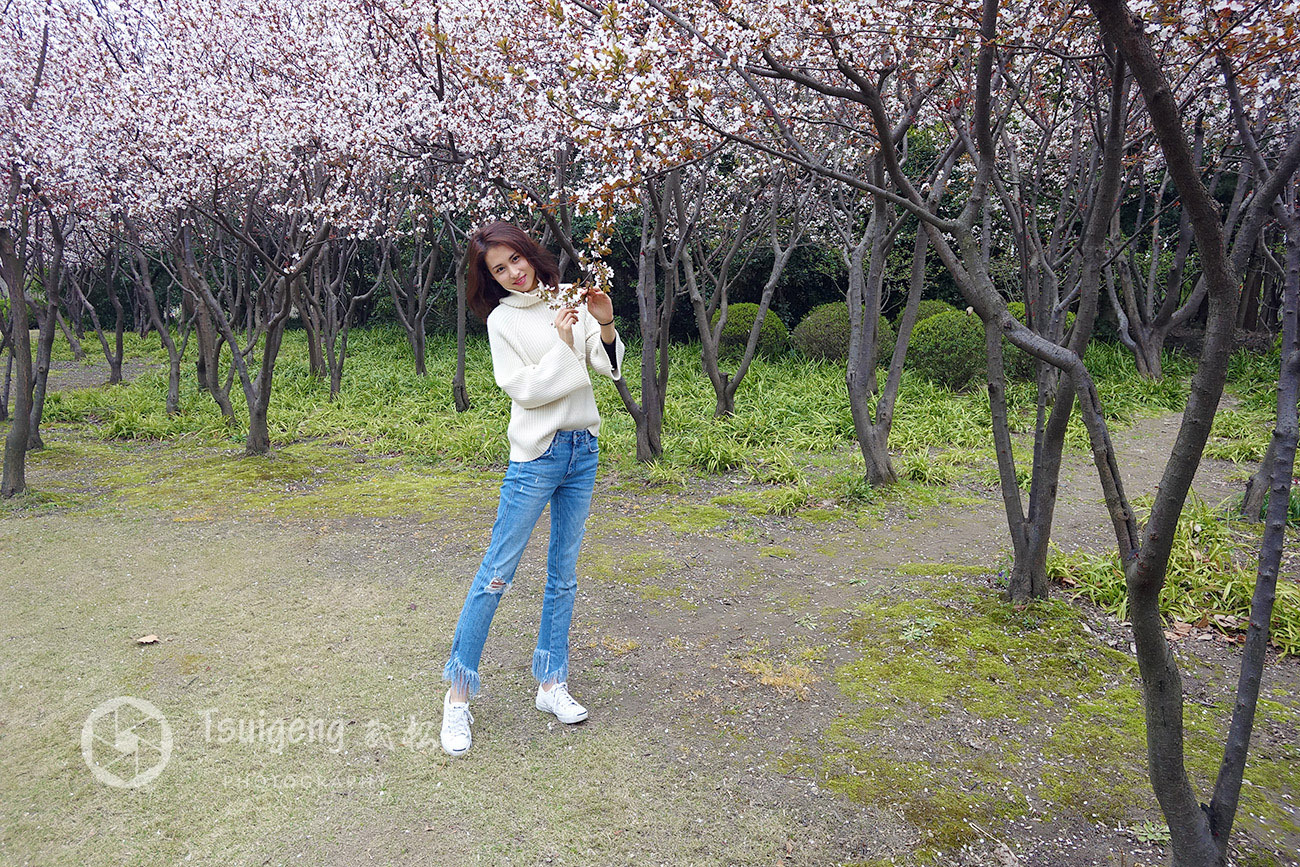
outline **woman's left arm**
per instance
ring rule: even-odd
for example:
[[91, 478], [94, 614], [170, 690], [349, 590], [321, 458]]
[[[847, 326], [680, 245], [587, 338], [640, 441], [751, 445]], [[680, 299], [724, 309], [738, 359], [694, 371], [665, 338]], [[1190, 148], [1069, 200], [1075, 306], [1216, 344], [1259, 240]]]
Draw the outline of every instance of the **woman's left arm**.
[[625, 347], [614, 325], [613, 305], [609, 295], [597, 288], [593, 287], [586, 292], [586, 303], [587, 311], [599, 328], [586, 328], [586, 360], [593, 370], [614, 380], [620, 379]]

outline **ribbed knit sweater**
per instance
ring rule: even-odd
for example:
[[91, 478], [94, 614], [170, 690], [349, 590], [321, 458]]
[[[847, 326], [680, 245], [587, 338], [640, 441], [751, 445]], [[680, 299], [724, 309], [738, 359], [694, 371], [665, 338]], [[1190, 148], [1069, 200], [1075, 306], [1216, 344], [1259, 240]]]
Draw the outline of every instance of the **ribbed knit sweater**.
[[587, 367], [614, 380], [620, 379], [624, 345], [616, 335], [613, 364], [601, 340], [599, 324], [582, 305], [578, 309], [578, 321], [572, 326], [573, 348], [563, 341], [554, 326], [555, 312], [538, 295], [510, 291], [486, 319], [496, 382], [512, 400], [511, 419], [508, 428], [511, 461], [531, 461], [544, 453], [557, 431], [586, 429], [593, 435], [599, 434], [600, 420]]

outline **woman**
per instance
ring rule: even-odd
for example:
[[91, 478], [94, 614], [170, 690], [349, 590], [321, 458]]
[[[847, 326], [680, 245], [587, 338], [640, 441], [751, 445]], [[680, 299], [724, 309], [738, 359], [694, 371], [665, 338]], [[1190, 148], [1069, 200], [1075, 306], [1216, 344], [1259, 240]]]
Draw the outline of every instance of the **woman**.
[[585, 309], [568, 307], [553, 312], [544, 299], [558, 286], [559, 272], [551, 255], [516, 226], [496, 221], [479, 229], [468, 241], [468, 304], [487, 324], [496, 383], [511, 397], [510, 458], [489, 545], [462, 609], [443, 676], [451, 685], [445, 696], [440, 744], [449, 755], [463, 755], [471, 745], [469, 701], [479, 690], [478, 664], [491, 621], [503, 593], [509, 588], [528, 539], [548, 501], [552, 510], [546, 586], [532, 671], [539, 684], [535, 706], [569, 725], [587, 719], [587, 710], [568, 693], [568, 636], [576, 590], [575, 567], [596, 476], [600, 420], [587, 368], [617, 380], [624, 349], [614, 327], [612, 303], [607, 294], [593, 287], [585, 295]]

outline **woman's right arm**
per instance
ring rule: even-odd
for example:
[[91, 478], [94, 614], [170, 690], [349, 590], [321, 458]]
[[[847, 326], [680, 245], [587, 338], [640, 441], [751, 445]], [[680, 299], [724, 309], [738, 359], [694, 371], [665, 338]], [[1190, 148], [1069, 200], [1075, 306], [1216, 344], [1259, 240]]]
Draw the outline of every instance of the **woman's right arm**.
[[534, 364], [528, 362], [505, 329], [494, 327], [493, 319], [489, 316], [488, 329], [495, 381], [514, 401], [528, 410], [543, 406], [590, 385], [584, 361], [555, 334], [554, 345]]

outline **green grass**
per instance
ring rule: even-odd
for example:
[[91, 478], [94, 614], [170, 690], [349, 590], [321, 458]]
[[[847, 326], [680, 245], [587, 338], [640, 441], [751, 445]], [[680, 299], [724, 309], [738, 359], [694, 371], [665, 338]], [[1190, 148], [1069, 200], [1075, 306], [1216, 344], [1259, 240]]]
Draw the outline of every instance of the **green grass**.
[[[1249, 565], [1258, 552], [1257, 528], [1233, 523], [1229, 518], [1193, 495], [1185, 506], [1177, 528], [1160, 599], [1161, 611], [1167, 623], [1179, 622], [1210, 627], [1234, 635], [1242, 632], [1248, 621], [1256, 577], [1255, 569]], [[1079, 552], [1067, 554], [1056, 548], [1048, 560], [1049, 577], [1064, 586], [1071, 595], [1084, 598], [1122, 620], [1127, 619], [1128, 603], [1126, 584], [1117, 556]], [[1300, 655], [1300, 585], [1280, 575], [1270, 628], [1270, 641], [1282, 654]]]
[[[327, 382], [309, 373], [304, 333], [289, 330], [276, 369], [269, 419], [273, 447], [309, 440], [378, 455], [400, 455], [417, 463], [494, 467], [506, 462], [509, 401], [494, 384], [486, 341], [472, 338], [467, 351], [467, 387], [473, 406], [465, 413], [455, 413], [450, 385], [455, 363], [454, 341], [434, 335], [428, 342], [426, 378], [415, 374], [406, 338], [393, 327], [354, 330], [340, 398], [329, 402]], [[692, 476], [744, 471], [758, 484], [788, 486], [815, 482], [801, 456], [831, 453], [856, 444], [841, 365], [795, 358], [756, 359], [738, 396], [733, 418], [713, 419], [714, 393], [698, 362], [698, 346], [674, 346], [663, 434], [665, 453], [658, 465], [646, 468], [635, 461], [635, 429], [611, 383], [597, 382], [595, 394], [603, 417], [602, 446], [606, 461], [640, 482], [680, 487]], [[237, 383], [230, 394], [237, 421], [227, 425], [210, 397], [196, 387], [192, 349], [183, 364], [180, 413], [165, 414], [165, 356], [156, 339], [127, 336], [128, 357], [158, 365], [126, 385], [52, 393], [46, 402], [46, 423], [83, 426], [105, 439], [173, 440], [238, 449], [246, 433], [246, 407]], [[946, 484], [972, 467], [992, 481], [990, 441], [988, 400], [981, 390], [955, 394], [907, 372], [898, 399], [890, 443], [901, 476], [928, 484]], [[1158, 383], [1139, 378], [1121, 347], [1096, 345], [1087, 356], [1112, 424], [1122, 425], [1137, 415], [1180, 408], [1190, 363], [1176, 354], [1167, 359], [1167, 377]], [[1032, 431], [1036, 399], [1033, 384], [1015, 382], [1009, 385], [1008, 400], [1014, 430]], [[638, 391], [638, 347], [631, 346], [624, 369], [634, 394]], [[1068, 434], [1073, 448], [1087, 448], [1086, 436], [1076, 417]], [[1259, 448], [1252, 431], [1248, 444], [1234, 447], [1243, 455]], [[1250, 431], [1252, 419], [1245, 419], [1226, 436]], [[66, 358], [67, 350], [60, 337], [55, 357]], [[1253, 375], [1259, 371], [1243, 362], [1239, 367]], [[1028, 467], [1017, 467], [1023, 483]]]
[[1267, 353], [1258, 354], [1240, 350], [1231, 357], [1228, 370], [1228, 392], [1237, 398], [1238, 406], [1232, 409], [1222, 409], [1215, 416], [1210, 438], [1205, 449], [1205, 456], [1238, 462], [1256, 463], [1263, 458], [1276, 418], [1276, 401], [1280, 359], [1279, 352], [1275, 349]]

